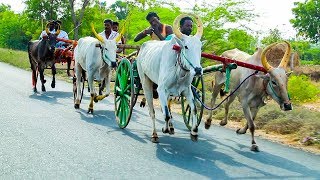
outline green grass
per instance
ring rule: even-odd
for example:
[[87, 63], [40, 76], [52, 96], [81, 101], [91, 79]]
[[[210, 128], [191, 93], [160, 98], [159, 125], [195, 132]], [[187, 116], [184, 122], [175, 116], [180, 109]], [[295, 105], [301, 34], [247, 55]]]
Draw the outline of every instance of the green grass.
[[10, 64], [17, 67], [22, 68], [20, 69], [30, 70], [30, 65], [28, 55], [26, 51], [20, 51], [8, 49], [0, 48], [0, 61], [6, 63]]

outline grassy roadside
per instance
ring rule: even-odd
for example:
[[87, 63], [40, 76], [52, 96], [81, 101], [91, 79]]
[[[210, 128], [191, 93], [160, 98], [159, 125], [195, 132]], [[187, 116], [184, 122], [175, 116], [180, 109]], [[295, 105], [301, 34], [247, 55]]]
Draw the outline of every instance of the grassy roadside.
[[[294, 110], [289, 112], [283, 112], [274, 101], [270, 101], [267, 105], [261, 108], [255, 121], [258, 130], [256, 134], [260, 136], [268, 139], [315, 152], [320, 154], [320, 101], [317, 97], [314, 102], [294, 104]], [[30, 67], [27, 52], [0, 48], [0, 61], [1, 61], [26, 70], [30, 70]], [[229, 114], [229, 122], [227, 127], [236, 129], [241, 127], [246, 122], [240, 105], [236, 100], [231, 106]], [[214, 124], [218, 125], [219, 121], [223, 118], [224, 114], [223, 108], [222, 108], [214, 113]], [[66, 75], [65, 71], [58, 71], [57, 78], [68, 81], [71, 81]], [[206, 88], [210, 90], [212, 77], [207, 76], [205, 81]], [[209, 90], [206, 94], [206, 104], [208, 104], [211, 96]], [[180, 104], [176, 104], [175, 112], [181, 113]], [[319, 88], [320, 88], [320, 83], [313, 83]], [[207, 117], [207, 113], [206, 110], [203, 119]], [[51, 73], [48, 70], [47, 73]]]
[[20, 69], [30, 70], [30, 65], [28, 55], [26, 51], [20, 51], [8, 49], [0, 48], [0, 61], [6, 63], [10, 64], [17, 67], [22, 68]]

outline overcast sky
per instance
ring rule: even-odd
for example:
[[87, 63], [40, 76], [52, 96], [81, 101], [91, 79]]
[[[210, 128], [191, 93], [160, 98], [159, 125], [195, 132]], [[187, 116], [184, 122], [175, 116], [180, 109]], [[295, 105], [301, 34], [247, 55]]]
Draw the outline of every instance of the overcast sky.
[[[293, 17], [291, 9], [294, 7], [294, 2], [298, 1], [302, 2], [305, 0], [252, 0], [251, 2], [255, 10], [260, 16], [259, 18], [255, 19], [254, 23], [249, 26], [255, 31], [259, 31], [264, 34], [268, 32], [270, 28], [271, 29], [278, 28], [282, 34], [285, 38], [294, 37], [296, 33], [292, 27], [289, 21]], [[15, 12], [20, 12], [24, 9], [25, 5], [23, 4], [23, 0], [0, 0], [0, 3], [9, 4]], [[172, 2], [179, 3], [179, 5], [187, 8], [191, 8], [195, 3], [201, 3], [202, 0], [171, 0]], [[109, 5], [115, 2], [117, 0], [104, 0]], [[206, 0], [206, 2], [210, 2], [210, 1], [214, 2], [216, 0]]]

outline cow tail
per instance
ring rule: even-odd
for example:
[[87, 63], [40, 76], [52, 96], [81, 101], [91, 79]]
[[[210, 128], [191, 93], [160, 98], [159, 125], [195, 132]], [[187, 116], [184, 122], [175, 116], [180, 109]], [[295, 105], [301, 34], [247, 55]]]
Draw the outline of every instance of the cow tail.
[[35, 70], [31, 67], [33, 66], [32, 60], [31, 51], [32, 42], [28, 42], [28, 55], [30, 64], [30, 68], [33, 70]]

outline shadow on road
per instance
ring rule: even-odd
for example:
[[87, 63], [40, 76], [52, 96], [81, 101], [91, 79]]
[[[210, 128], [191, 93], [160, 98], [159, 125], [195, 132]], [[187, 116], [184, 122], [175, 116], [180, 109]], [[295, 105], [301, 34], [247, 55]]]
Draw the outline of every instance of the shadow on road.
[[73, 94], [72, 92], [54, 91], [47, 91], [49, 92], [34, 93], [28, 97], [34, 99], [39, 100], [50, 103], [51, 104], [63, 104], [58, 102], [58, 99], [65, 99], [72, 98], [73, 100]]
[[88, 114], [86, 110], [81, 109], [77, 112], [80, 114], [81, 119], [89, 123], [92, 123], [111, 128], [113, 130], [109, 130], [108, 133], [117, 132], [121, 132], [122, 134], [142, 143], [147, 143], [147, 142], [137, 134], [141, 132], [140, 130], [129, 129], [131, 130], [125, 129], [120, 129], [115, 120], [115, 118], [114, 111], [102, 110], [94, 110], [93, 114]]
[[[314, 178], [316, 179], [320, 177], [320, 173], [304, 166], [289, 159], [274, 155], [269, 153], [263, 152], [256, 153], [244, 150], [249, 148], [236, 142], [231, 142], [237, 145], [240, 149], [235, 148], [221, 143], [215, 140], [199, 139], [199, 141], [195, 143], [188, 138], [182, 138], [171, 136], [163, 136], [161, 139], [161, 143], [157, 144], [156, 153], [158, 159], [173, 166], [184, 169], [188, 171], [196, 173], [209, 178], [220, 179], [263, 179], [267, 178], [276, 179], [284, 179], [293, 178], [297, 179], [308, 178]], [[221, 152], [221, 147], [222, 149], [225, 152]]]

